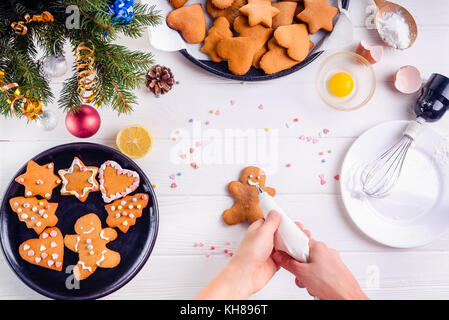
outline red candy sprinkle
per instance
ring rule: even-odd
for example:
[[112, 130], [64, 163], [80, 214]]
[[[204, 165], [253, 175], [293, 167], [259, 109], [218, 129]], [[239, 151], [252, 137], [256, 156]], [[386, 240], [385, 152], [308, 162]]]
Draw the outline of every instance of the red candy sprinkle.
[[215, 250], [215, 246], [211, 246], [210, 248], [211, 250]]

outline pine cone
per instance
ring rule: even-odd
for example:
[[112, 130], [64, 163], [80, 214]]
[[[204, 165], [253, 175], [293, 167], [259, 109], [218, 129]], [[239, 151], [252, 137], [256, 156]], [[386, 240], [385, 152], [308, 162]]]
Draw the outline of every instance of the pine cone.
[[172, 72], [171, 72], [170, 68], [161, 65], [157, 65], [148, 71], [146, 75], [147, 83], [146, 85], [150, 91], [152, 91], [155, 95], [164, 94], [170, 91], [175, 83], [174, 77]]

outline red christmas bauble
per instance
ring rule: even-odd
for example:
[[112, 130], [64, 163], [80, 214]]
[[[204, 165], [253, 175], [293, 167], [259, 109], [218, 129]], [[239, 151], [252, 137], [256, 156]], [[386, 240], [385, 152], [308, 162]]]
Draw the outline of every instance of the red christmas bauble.
[[73, 135], [79, 138], [87, 138], [92, 136], [97, 133], [100, 127], [101, 123], [101, 119], [99, 114], [97, 110], [89, 105], [83, 104], [77, 112], [71, 113], [67, 113], [65, 121], [66, 127], [69, 132]]

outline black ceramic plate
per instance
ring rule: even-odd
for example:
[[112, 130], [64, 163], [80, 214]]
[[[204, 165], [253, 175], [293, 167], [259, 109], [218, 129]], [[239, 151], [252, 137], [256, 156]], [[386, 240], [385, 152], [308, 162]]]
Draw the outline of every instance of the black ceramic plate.
[[[159, 217], [157, 201], [152, 185], [142, 170], [132, 160], [113, 149], [102, 145], [87, 143], [73, 143], [55, 147], [45, 151], [33, 158], [39, 165], [55, 162], [55, 170], [69, 168], [74, 157], [79, 157], [86, 165], [99, 167], [104, 161], [113, 160], [117, 162], [124, 168], [136, 171], [140, 175], [141, 183], [139, 187], [135, 192], [149, 193], [150, 199], [148, 207], [144, 209], [142, 217], [137, 219], [136, 225], [131, 227], [126, 235], [117, 229], [118, 238], [108, 244], [108, 248], [121, 254], [121, 262], [116, 268], [108, 269], [98, 268], [96, 272], [87, 279], [80, 281], [79, 289], [67, 289], [66, 280], [73, 274], [65, 272], [67, 267], [76, 264], [78, 255], [66, 248], [64, 252], [64, 264], [62, 273], [31, 264], [21, 259], [18, 252], [19, 244], [28, 239], [39, 237], [32, 229], [27, 229], [25, 223], [19, 221], [17, 214], [12, 211], [9, 205], [9, 198], [24, 195], [24, 187], [13, 180], [10, 184], [5, 194], [0, 213], [0, 238], [3, 251], [10, 266], [21, 280], [31, 288], [43, 295], [56, 299], [95, 299], [109, 294], [119, 289], [132, 279], [143, 266], [149, 257], [156, 241]], [[54, 190], [51, 202], [60, 203], [56, 212], [59, 220], [57, 226], [63, 234], [74, 234], [74, 224], [79, 217], [89, 213], [97, 213], [101, 220], [103, 228], [107, 226], [105, 222], [107, 215], [100, 192], [92, 192], [84, 203], [71, 196], [61, 196], [59, 187]], [[25, 173], [26, 164], [15, 176]]]
[[[201, 60], [197, 59], [190, 54], [188, 52], [186, 49], [181, 49], [180, 53], [196, 65], [209, 72], [222, 77], [234, 80], [245, 81], [263, 81], [270, 80], [283, 77], [287, 75], [291, 74], [303, 68], [312, 62], [321, 55], [324, 51], [319, 51], [314, 53], [310, 55], [303, 61], [299, 64], [289, 69], [275, 74], [269, 75], [265, 74], [262, 70], [251, 67], [250, 71], [246, 74], [242, 76], [238, 76], [231, 73], [228, 68], [227, 63], [225, 61], [218, 63], [208, 60]], [[350, 0], [342, 0], [342, 6], [344, 9], [348, 9]]]

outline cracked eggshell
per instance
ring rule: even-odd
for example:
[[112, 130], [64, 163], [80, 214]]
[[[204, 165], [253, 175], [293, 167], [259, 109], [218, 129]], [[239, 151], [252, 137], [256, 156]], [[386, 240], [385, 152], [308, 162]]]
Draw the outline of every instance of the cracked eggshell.
[[422, 84], [422, 80], [420, 72], [417, 68], [413, 66], [408, 65], [402, 67], [395, 73], [394, 78], [394, 84], [396, 89], [400, 92], [407, 94], [411, 94], [417, 92], [421, 88]]

